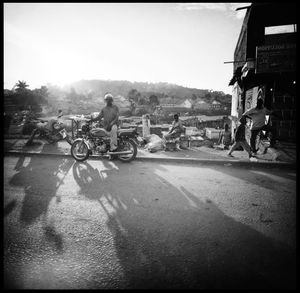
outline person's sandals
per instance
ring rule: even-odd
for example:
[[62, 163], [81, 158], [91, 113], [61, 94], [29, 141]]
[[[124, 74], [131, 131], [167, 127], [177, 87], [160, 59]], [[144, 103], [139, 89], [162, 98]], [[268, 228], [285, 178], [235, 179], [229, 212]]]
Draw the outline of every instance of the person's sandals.
[[227, 154], [227, 156], [231, 157], [235, 157], [231, 154]]

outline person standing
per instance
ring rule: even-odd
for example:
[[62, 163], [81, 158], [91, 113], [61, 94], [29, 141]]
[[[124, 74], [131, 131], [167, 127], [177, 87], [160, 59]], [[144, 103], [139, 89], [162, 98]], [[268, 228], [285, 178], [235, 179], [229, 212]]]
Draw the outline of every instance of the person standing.
[[224, 131], [221, 132], [220, 135], [219, 139], [218, 144], [223, 143], [224, 147], [224, 150], [228, 150], [232, 140], [231, 137], [231, 131], [229, 131], [229, 127], [228, 124], [225, 124], [225, 127]]
[[251, 150], [251, 149], [245, 137], [245, 127], [247, 120], [246, 122], [246, 117], [242, 116], [240, 119], [240, 123], [241, 123], [238, 127], [235, 133], [235, 141], [230, 150], [228, 154], [228, 156], [233, 157], [232, 154], [232, 152], [240, 146], [242, 146], [244, 150], [246, 150], [248, 153], [250, 158], [252, 157]]
[[266, 115], [270, 115], [274, 113], [263, 106], [263, 101], [260, 97], [257, 101], [257, 103], [256, 107], [254, 107], [246, 111], [242, 116], [251, 118], [252, 119], [251, 132], [250, 143], [253, 154], [257, 152], [256, 145], [256, 138], [260, 131], [263, 130], [268, 131], [266, 132], [271, 132], [272, 136], [271, 137], [270, 147], [274, 146], [275, 142], [275, 137], [274, 132], [269, 125], [266, 125]]
[[100, 121], [103, 117], [103, 125], [105, 130], [109, 133], [110, 139], [110, 151], [116, 151], [118, 146], [117, 141], [117, 133], [119, 118], [119, 110], [117, 106], [113, 104], [113, 96], [109, 93], [105, 95], [104, 99], [106, 103], [106, 105], [101, 111], [97, 117], [93, 118], [90, 120], [91, 122], [99, 120]]

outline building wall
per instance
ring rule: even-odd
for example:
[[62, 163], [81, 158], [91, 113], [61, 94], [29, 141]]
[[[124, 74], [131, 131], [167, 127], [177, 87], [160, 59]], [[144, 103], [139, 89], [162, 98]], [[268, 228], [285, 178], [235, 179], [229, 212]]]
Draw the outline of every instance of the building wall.
[[[278, 140], [290, 140], [295, 141], [296, 137], [296, 83], [296, 72], [295, 68], [296, 58], [293, 51], [286, 53], [280, 49], [280, 44], [296, 44], [296, 33], [292, 33], [271, 35], [265, 35], [265, 27], [269, 26], [297, 24], [295, 3], [290, 3], [268, 3], [252, 5], [247, 11], [235, 51], [234, 56], [234, 61], [240, 61], [250, 59], [256, 59], [256, 46], [276, 45], [276, 49], [268, 49], [263, 56], [263, 60], [268, 60], [265, 66], [258, 73], [254, 70], [242, 78], [241, 87], [242, 107], [244, 111], [255, 105], [259, 94], [264, 100], [266, 108], [273, 110], [277, 116], [271, 118], [271, 123], [277, 134]], [[233, 67], [234, 71], [246, 63], [235, 62]], [[286, 62], [292, 65], [286, 66]], [[278, 63], [277, 67], [272, 64]], [[236, 112], [236, 108], [231, 110]], [[258, 64], [256, 62], [255, 70]]]
[[296, 108], [296, 84], [293, 84], [292, 78], [285, 80], [276, 80], [274, 83], [272, 102], [272, 109], [277, 117], [272, 117], [272, 124], [276, 130], [277, 136], [279, 139], [292, 141], [296, 141], [296, 117], [297, 113]]
[[[297, 23], [297, 11], [295, 3], [288, 2], [284, 3], [276, 3], [272, 2], [274, 3], [260, 4], [258, 3], [250, 8], [248, 8], [245, 16], [239, 37], [234, 54], [234, 61], [241, 61], [249, 59], [255, 59], [256, 55], [256, 46], [266, 44], [266, 40], [267, 38], [267, 43], [275, 37], [273, 36], [265, 38], [264, 33], [264, 26], [271, 26]], [[235, 71], [238, 67], [243, 65], [243, 63], [234, 63], [233, 70]]]
[[247, 25], [251, 10], [251, 8], [249, 8], [246, 13], [241, 30], [234, 54], [234, 59], [235, 63], [233, 65], [233, 72], [235, 72], [236, 71], [238, 67], [243, 66], [244, 63], [247, 58], [246, 52], [247, 48]]

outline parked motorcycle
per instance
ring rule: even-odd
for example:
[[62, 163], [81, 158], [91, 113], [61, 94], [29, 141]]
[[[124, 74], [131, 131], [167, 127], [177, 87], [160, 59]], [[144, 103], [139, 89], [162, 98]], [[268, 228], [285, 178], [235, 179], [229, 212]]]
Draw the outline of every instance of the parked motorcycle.
[[117, 136], [118, 146], [116, 151], [112, 152], [110, 150], [110, 137], [108, 132], [103, 128], [97, 128], [97, 131], [91, 131], [96, 128], [92, 128], [90, 120], [86, 119], [86, 123], [82, 125], [81, 132], [82, 137], [75, 139], [72, 145], [71, 150], [71, 154], [74, 159], [78, 161], [83, 161], [88, 159], [89, 155], [96, 155], [101, 157], [114, 156], [123, 162], [129, 162], [135, 159], [137, 152], [137, 146], [134, 140], [136, 139], [141, 140], [135, 128], [127, 129], [118, 129]]
[[36, 128], [32, 131], [31, 135], [26, 144], [26, 145], [30, 145], [32, 142], [35, 136], [38, 138], [46, 140], [49, 144], [54, 143], [65, 139], [71, 146], [73, 142], [73, 141], [72, 137], [67, 133], [66, 128], [64, 124], [60, 119], [62, 115], [62, 113], [60, 113], [56, 119], [44, 120], [43, 119], [30, 121], [32, 122], [36, 122], [37, 123]]

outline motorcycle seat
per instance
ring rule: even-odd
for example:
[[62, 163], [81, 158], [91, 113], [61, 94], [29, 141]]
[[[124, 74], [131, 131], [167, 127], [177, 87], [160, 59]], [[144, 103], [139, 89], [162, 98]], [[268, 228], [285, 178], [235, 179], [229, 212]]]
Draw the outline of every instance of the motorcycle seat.
[[97, 137], [104, 137], [109, 136], [109, 133], [103, 128], [93, 128], [91, 131], [91, 135]]
[[129, 136], [133, 135], [136, 130], [135, 128], [130, 128], [128, 129], [119, 129], [118, 131], [118, 135], [121, 136]]

